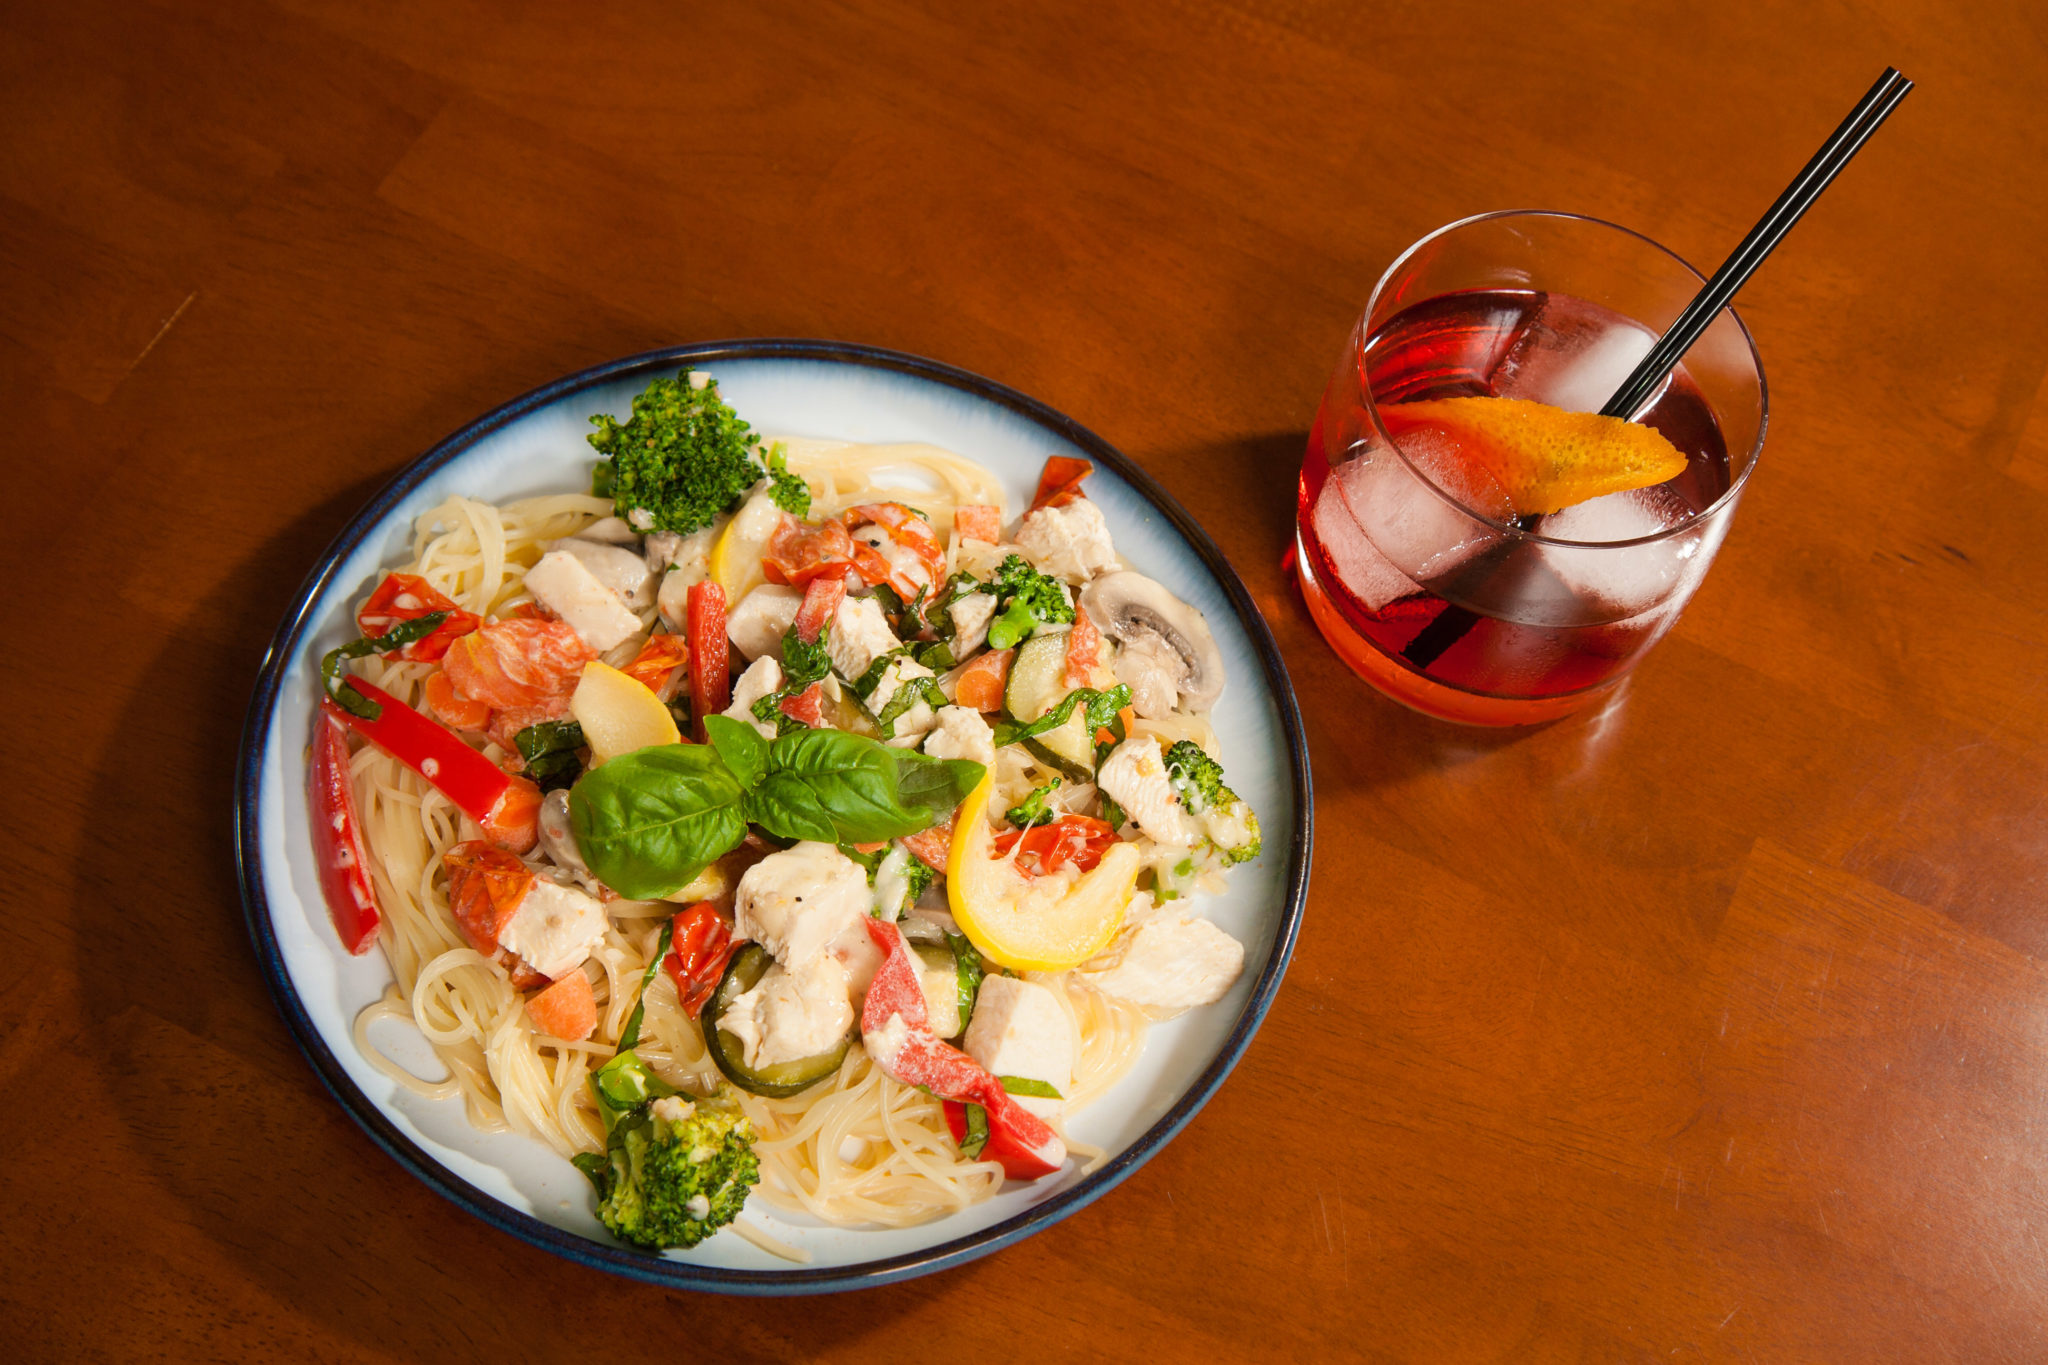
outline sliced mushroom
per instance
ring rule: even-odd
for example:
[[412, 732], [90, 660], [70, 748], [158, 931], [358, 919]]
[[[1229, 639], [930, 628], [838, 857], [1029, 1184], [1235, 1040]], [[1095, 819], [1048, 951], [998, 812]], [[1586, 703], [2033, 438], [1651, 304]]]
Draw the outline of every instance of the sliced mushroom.
[[570, 794], [568, 788], [560, 788], [548, 794], [542, 801], [538, 817], [539, 851], [552, 864], [575, 881], [594, 891], [598, 884], [590, 872], [576, 842], [570, 819]]
[[1153, 719], [1171, 706], [1160, 707], [1168, 681], [1185, 709], [1198, 712], [1212, 708], [1226, 683], [1222, 658], [1203, 616], [1159, 583], [1135, 572], [1119, 571], [1095, 579], [1081, 592], [1080, 603], [1094, 624], [1121, 645], [1114, 667], [1121, 680], [1127, 669], [1133, 674], [1133, 708]]

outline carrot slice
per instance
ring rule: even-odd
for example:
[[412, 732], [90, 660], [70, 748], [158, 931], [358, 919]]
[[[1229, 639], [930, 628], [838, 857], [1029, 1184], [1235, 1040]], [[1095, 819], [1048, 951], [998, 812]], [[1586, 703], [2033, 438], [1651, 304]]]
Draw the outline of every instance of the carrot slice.
[[954, 518], [954, 530], [960, 539], [997, 543], [1001, 537], [1001, 524], [999, 509], [990, 505], [968, 504], [956, 508]]
[[1015, 652], [1013, 648], [982, 654], [969, 663], [958, 676], [956, 692], [957, 704], [981, 712], [998, 711], [1002, 707], [1005, 684]]
[[1084, 608], [1076, 606], [1074, 624], [1068, 634], [1064, 663], [1064, 682], [1069, 689], [1090, 686], [1098, 659], [1101, 636]]
[[543, 1034], [566, 1041], [580, 1041], [593, 1033], [597, 1023], [597, 1010], [592, 984], [579, 966], [526, 1000], [528, 1013]]

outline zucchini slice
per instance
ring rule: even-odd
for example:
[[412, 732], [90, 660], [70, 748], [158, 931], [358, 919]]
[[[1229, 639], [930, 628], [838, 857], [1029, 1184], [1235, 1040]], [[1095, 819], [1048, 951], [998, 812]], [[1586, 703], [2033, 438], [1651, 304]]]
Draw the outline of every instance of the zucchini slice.
[[773, 963], [773, 958], [760, 944], [748, 944], [735, 954], [710, 1001], [706, 1003], [701, 1016], [702, 1031], [711, 1057], [722, 1073], [736, 1085], [758, 1095], [778, 1098], [792, 1096], [833, 1075], [840, 1067], [856, 1034], [852, 1029], [833, 1047], [811, 1056], [758, 1068], [746, 1067], [738, 1039], [718, 1027], [719, 1020], [734, 1000], [757, 984]]
[[1038, 719], [1053, 707], [1068, 691], [1064, 684], [1064, 667], [1067, 631], [1061, 630], [1036, 633], [1018, 647], [1005, 689], [1004, 706], [1012, 720], [1027, 723]]
[[1090, 782], [1095, 778], [1094, 737], [1088, 725], [1085, 708], [1077, 705], [1066, 723], [1046, 732], [1022, 741], [1027, 750], [1036, 757], [1073, 779]]

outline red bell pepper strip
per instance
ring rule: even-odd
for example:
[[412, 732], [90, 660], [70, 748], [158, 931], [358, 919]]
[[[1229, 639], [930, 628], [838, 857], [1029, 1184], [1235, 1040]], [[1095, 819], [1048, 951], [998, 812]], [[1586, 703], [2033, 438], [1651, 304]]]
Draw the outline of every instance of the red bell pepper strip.
[[722, 979], [730, 959], [740, 945], [711, 902], [700, 902], [674, 915], [672, 922], [672, 949], [663, 964], [674, 983], [683, 1008], [690, 1018], [697, 1018]]
[[844, 576], [822, 576], [813, 579], [806, 585], [804, 598], [792, 623], [799, 639], [806, 644], [816, 644], [835, 617], [838, 609], [846, 595]]
[[732, 702], [725, 594], [720, 584], [708, 580], [689, 587], [686, 606], [686, 628], [689, 647], [693, 729], [698, 740], [704, 739], [704, 718], [725, 711]]
[[810, 728], [819, 728], [823, 724], [822, 701], [822, 684], [813, 682], [797, 695], [783, 697], [778, 704], [778, 709], [786, 716]]
[[350, 677], [345, 684], [380, 708], [374, 720], [342, 712], [348, 724], [387, 754], [415, 770], [483, 829], [487, 839], [518, 854], [529, 851], [538, 840], [539, 789], [531, 780], [504, 772], [454, 733], [361, 678]]
[[481, 622], [477, 615], [460, 608], [457, 603], [416, 575], [396, 573], [388, 574], [357, 613], [357, 624], [365, 637], [378, 639], [401, 623], [440, 611], [448, 615], [429, 635], [394, 652], [396, 658], [415, 661], [434, 661], [443, 657], [454, 640], [477, 629]]
[[936, 1038], [929, 1026], [924, 996], [914, 960], [896, 925], [868, 918], [864, 922], [872, 940], [885, 954], [866, 994], [861, 1022], [863, 1046], [877, 1066], [900, 1083], [924, 1088], [943, 1099], [980, 1105], [986, 1112], [990, 1134], [981, 1159], [999, 1162], [1009, 1178], [1029, 1181], [1057, 1171], [1067, 1156], [1064, 1142], [1050, 1127], [1007, 1094], [999, 1080], [968, 1055]]
[[1045, 507], [1059, 507], [1083, 495], [1080, 485], [1093, 471], [1092, 463], [1086, 460], [1062, 456], [1052, 456], [1047, 459], [1030, 511]]
[[330, 700], [323, 698], [315, 717], [309, 777], [313, 845], [324, 899], [342, 945], [352, 954], [366, 954], [375, 939], [382, 919], [367, 868], [367, 854], [353, 796], [345, 726], [352, 718]]

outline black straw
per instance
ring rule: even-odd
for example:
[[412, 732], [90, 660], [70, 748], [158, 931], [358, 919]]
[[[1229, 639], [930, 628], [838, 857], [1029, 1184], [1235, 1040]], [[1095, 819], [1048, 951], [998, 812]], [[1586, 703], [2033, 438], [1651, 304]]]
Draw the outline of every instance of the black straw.
[[1602, 409], [1602, 415], [1632, 419], [1721, 310], [1913, 87], [1913, 82], [1889, 67], [1657, 342]]
[[[1911, 89], [1914, 83], [1889, 65], [1883, 74], [1634, 369], [1602, 409], [1602, 415], [1634, 419], [1710, 323]], [[1402, 657], [1419, 670], [1425, 670], [1479, 622], [1478, 614], [1449, 602], [1402, 650]], [[1521, 531], [1533, 531], [1539, 518], [1530, 514], [1517, 519]]]

